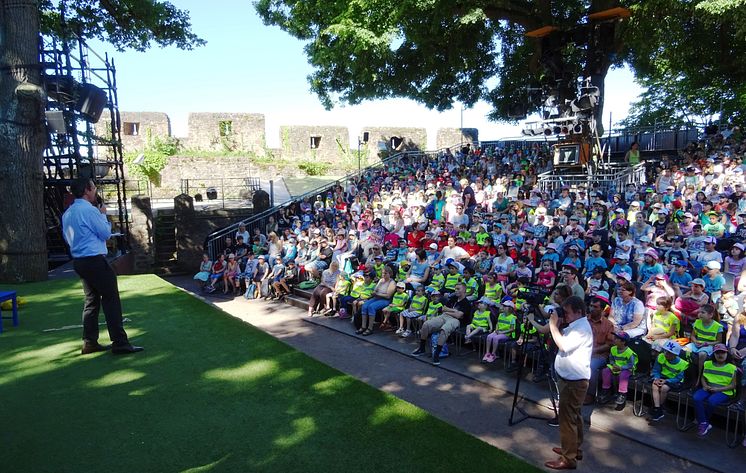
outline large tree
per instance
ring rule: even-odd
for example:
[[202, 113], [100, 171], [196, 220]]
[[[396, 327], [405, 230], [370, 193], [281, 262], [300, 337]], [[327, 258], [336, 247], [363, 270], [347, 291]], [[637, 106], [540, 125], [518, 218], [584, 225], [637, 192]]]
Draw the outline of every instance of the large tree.
[[[541, 108], [540, 94], [533, 89], [552, 90], [561, 101], [574, 97], [578, 78], [588, 78], [602, 90], [608, 68], [628, 63], [657, 99], [646, 101], [654, 107], [641, 115], [659, 114], [663, 120], [670, 110], [668, 89], [679, 90], [682, 85], [702, 92], [704, 86], [733, 97], [746, 81], [742, 71], [745, 62], [736, 56], [743, 39], [746, 0], [355, 0], [257, 0], [254, 5], [263, 20], [306, 42], [305, 51], [313, 70], [308, 82], [325, 106], [394, 96], [411, 98], [439, 111], [450, 108], [456, 100], [468, 106], [483, 99], [492, 105], [491, 119], [505, 120], [518, 115], [515, 109], [529, 103], [529, 111]], [[633, 13], [630, 21], [589, 20], [591, 14], [626, 6]], [[554, 32], [538, 39], [525, 34], [545, 26], [556, 27]], [[596, 116], [602, 116], [602, 101]], [[676, 83], [666, 72], [675, 73]], [[707, 73], [717, 69], [716, 76]]]
[[[44, 117], [45, 92], [41, 86], [38, 44], [40, 32], [59, 36], [75, 34], [84, 39], [96, 38], [108, 41], [119, 49], [130, 48], [145, 50], [154, 43], [161, 46], [174, 45], [185, 50], [204, 43], [192, 33], [188, 15], [167, 2], [152, 0], [67, 0], [63, 2], [47, 0], [0, 0], [0, 192], [0, 281], [11, 282], [42, 280], [47, 276], [47, 257], [44, 220], [42, 154], [46, 141]], [[60, 26], [60, 3], [64, 3], [68, 28], [64, 31]]]

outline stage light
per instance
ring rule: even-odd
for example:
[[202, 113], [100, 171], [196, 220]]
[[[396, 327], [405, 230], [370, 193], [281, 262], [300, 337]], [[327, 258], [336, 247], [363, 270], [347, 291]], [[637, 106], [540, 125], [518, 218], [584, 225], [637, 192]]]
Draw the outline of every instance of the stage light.
[[552, 128], [547, 126], [547, 127], [544, 128], [543, 133], [546, 136], [550, 136], [554, 133], [553, 132]]
[[572, 132], [575, 134], [579, 134], [583, 133], [584, 129], [584, 127], [582, 123], [576, 122], [573, 126]]
[[552, 129], [553, 134], [557, 135], [561, 134], [562, 130], [563, 129], [559, 126], [555, 125]]

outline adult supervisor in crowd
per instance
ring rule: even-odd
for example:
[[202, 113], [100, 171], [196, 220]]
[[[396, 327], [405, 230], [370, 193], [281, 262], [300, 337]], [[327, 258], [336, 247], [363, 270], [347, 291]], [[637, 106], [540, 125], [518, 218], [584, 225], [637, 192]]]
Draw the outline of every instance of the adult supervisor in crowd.
[[420, 343], [418, 348], [412, 352], [412, 356], [422, 356], [425, 352], [426, 342], [432, 333], [438, 333], [437, 345], [433, 351], [432, 362], [433, 365], [440, 365], [440, 354], [444, 345], [451, 334], [458, 329], [462, 321], [466, 323], [470, 322], [472, 313], [471, 308], [471, 303], [466, 297], [466, 286], [462, 283], [458, 283], [455, 287], [454, 293], [451, 296], [444, 304], [441, 315], [432, 318], [424, 323], [420, 331]]
[[578, 460], [582, 458], [581, 446], [583, 439], [583, 422], [581, 414], [581, 407], [588, 388], [591, 371], [590, 364], [593, 351], [593, 332], [586, 315], [586, 307], [582, 298], [572, 295], [562, 303], [564, 314], [564, 321], [569, 325], [560, 332], [557, 311], [550, 315], [549, 326], [552, 337], [559, 351], [555, 360], [555, 372], [558, 378], [559, 394], [559, 422], [561, 447], [554, 447], [552, 451], [561, 456], [557, 460], [545, 462], [546, 467], [559, 470], [576, 468]]
[[[116, 275], [106, 259], [106, 240], [111, 237], [111, 225], [106, 216], [106, 208], [97, 202], [96, 186], [90, 178], [78, 178], [71, 184], [71, 191], [75, 199], [73, 203], [63, 214], [62, 219], [64, 237], [71, 250], [74, 270], [81, 277], [85, 299], [82, 317], [83, 325], [83, 347], [81, 351], [83, 355], [111, 349], [113, 354], [128, 354], [143, 351], [142, 347], [132, 346], [123, 327], [122, 311]], [[102, 304], [106, 320], [107, 327], [112, 343], [111, 347], [102, 345], [98, 342], [99, 334], [98, 316]]]

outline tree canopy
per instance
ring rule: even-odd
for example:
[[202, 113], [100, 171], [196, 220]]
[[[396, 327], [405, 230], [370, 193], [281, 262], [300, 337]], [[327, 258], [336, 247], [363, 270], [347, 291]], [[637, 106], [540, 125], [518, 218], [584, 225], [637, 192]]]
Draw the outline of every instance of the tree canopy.
[[[305, 42], [305, 53], [314, 69], [309, 78], [310, 87], [328, 109], [338, 103], [356, 104], [364, 100], [406, 96], [437, 110], [449, 109], [457, 101], [470, 106], [483, 99], [492, 105], [491, 119], [505, 120], [520, 114], [514, 110], [528, 104], [530, 110], [537, 110], [541, 103], [535, 89], [557, 89], [562, 99], [573, 95], [579, 78], [587, 77], [601, 87], [609, 68], [629, 64], [648, 91], [636, 108], [635, 122], [646, 122], [652, 117], [684, 119], [693, 113], [706, 113], [719, 109], [721, 95], [729, 101], [725, 111], [735, 111], [745, 79], [744, 62], [730, 53], [743, 49], [745, 0], [656, 0], [634, 1], [610, 0], [362, 0], [257, 0], [254, 5], [266, 24], [275, 25]], [[620, 6], [630, 8], [633, 17], [623, 21], [589, 20], [589, 15]], [[681, 94], [687, 89], [703, 93], [689, 109], [672, 109], [674, 103], [688, 104], [691, 94]], [[527, 38], [526, 33], [545, 26], [553, 26], [557, 30], [541, 38]]]

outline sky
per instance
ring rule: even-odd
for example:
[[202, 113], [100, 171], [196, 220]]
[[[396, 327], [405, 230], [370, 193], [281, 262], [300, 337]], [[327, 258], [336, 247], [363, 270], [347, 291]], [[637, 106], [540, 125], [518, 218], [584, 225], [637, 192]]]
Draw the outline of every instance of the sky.
[[[115, 60], [120, 111], [165, 112], [170, 116], [173, 136], [182, 137], [187, 136], [187, 121], [189, 112], [228, 112], [261, 113], [265, 115], [267, 147], [280, 148], [279, 126], [284, 125], [327, 125], [346, 126], [350, 132], [350, 143], [355, 143], [366, 126], [400, 126], [426, 128], [428, 132], [428, 149], [435, 149], [435, 135], [438, 128], [478, 128], [480, 140], [491, 140], [520, 135], [521, 126], [489, 122], [486, 117], [491, 107], [482, 101], [466, 111], [457, 102], [451, 110], [439, 113], [407, 99], [372, 100], [356, 106], [338, 106], [327, 112], [310, 91], [307, 79], [312, 70], [303, 51], [303, 43], [278, 28], [263, 25], [250, 0], [223, 0], [212, 2], [193, 0], [170, 0], [176, 7], [190, 12], [194, 33], [207, 41], [207, 45], [191, 51], [182, 51], [174, 47], [164, 48], [155, 47], [145, 52], [127, 51], [118, 53], [110, 45], [91, 43], [91, 47], [99, 53], [108, 52]], [[610, 112], [615, 123], [627, 116], [629, 105], [641, 91], [629, 69], [612, 70], [607, 76], [604, 123], [608, 125]]]

